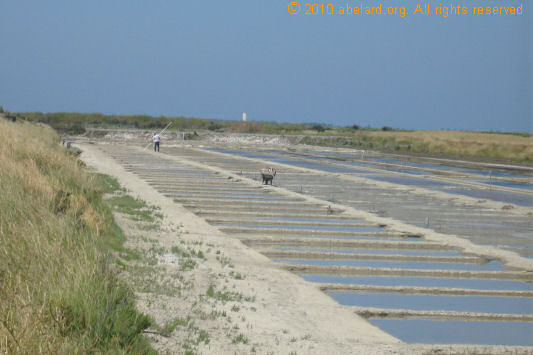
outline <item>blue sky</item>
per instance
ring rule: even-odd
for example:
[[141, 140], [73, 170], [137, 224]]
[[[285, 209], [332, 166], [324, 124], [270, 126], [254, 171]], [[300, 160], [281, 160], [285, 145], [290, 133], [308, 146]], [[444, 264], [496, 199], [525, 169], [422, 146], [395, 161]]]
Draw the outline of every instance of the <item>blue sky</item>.
[[[223, 119], [239, 119], [245, 110], [250, 121], [321, 122], [335, 125], [388, 126], [413, 129], [456, 129], [533, 132], [533, 32], [532, 16], [524, 0], [524, 16], [460, 16], [444, 18], [433, 16], [413, 16], [416, 0], [390, 0], [383, 5], [405, 5], [411, 13], [405, 18], [385, 16], [320, 16], [290, 15], [287, 10], [288, 1], [214, 1], [139, 1], [135, 0], [89, 1], [50, 1], [0, 0], [0, 105], [11, 111], [69, 111], [120, 114], [178, 115]], [[520, 1], [467, 0], [463, 5], [519, 5]], [[337, 8], [347, 2], [330, 0]], [[430, 5], [450, 3], [437, 0]]]

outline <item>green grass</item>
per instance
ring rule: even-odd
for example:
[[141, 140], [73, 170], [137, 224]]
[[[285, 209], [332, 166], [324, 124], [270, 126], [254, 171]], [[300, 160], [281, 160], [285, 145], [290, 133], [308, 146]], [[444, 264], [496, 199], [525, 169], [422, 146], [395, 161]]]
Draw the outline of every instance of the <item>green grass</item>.
[[207, 344], [210, 342], [210, 338], [208, 333], [206, 331], [202, 330], [198, 330], [198, 333], [195, 343], [198, 344], [202, 343]]
[[191, 255], [188, 251], [183, 249], [178, 246], [175, 246], [171, 247], [171, 252], [176, 255], [179, 256], [187, 258], [192, 256]]
[[245, 278], [242, 274], [232, 271], [230, 271], [229, 275], [236, 280], [243, 280]]
[[187, 327], [188, 325], [191, 321], [190, 317], [186, 317], [188, 318], [177, 318], [173, 320], [167, 322], [164, 326], [160, 331], [164, 336], [170, 336], [171, 333], [178, 327]]
[[93, 176], [97, 183], [105, 189], [105, 192], [110, 193], [114, 193], [120, 191], [124, 191], [124, 188], [121, 187], [119, 183], [115, 178], [105, 174], [98, 173], [94, 173]]
[[249, 341], [247, 337], [242, 333], [241, 333], [232, 339], [232, 343], [235, 344], [241, 343], [244, 344], [248, 344]]
[[149, 354], [155, 353], [141, 333], [152, 323], [149, 318], [136, 310], [132, 291], [118, 279], [112, 266], [114, 258], [111, 249], [120, 248], [125, 237], [113, 221], [111, 210], [102, 199], [103, 194], [116, 188], [116, 184], [100, 176], [88, 174], [74, 156], [60, 146], [57, 134], [50, 128], [25, 122], [12, 123], [0, 121], [0, 258], [0, 354], [30, 354], [39, 353], [70, 354], [78, 353]]
[[194, 269], [198, 266], [197, 262], [192, 259], [188, 258], [189, 259], [180, 260], [179, 265], [180, 271], [189, 271]]
[[[218, 260], [219, 262], [223, 268], [227, 266], [230, 268], [233, 268], [234, 266], [230, 258], [229, 257], [217, 255], [216, 258], [217, 262]], [[217, 253], [218, 255], [218, 250]]]
[[136, 199], [129, 195], [124, 194], [119, 196], [115, 196], [109, 199], [109, 203], [110, 203], [114, 210], [121, 213], [130, 215], [131, 219], [135, 221], [152, 222], [156, 222], [156, 220], [162, 216], [153, 212], [157, 209], [147, 206], [145, 202], [139, 199]]
[[215, 290], [214, 286], [210, 285], [206, 292], [206, 296], [222, 302], [224, 303], [232, 301], [239, 302], [243, 301], [250, 302], [254, 301], [256, 297], [247, 297], [240, 293], [231, 291], [224, 290], [220, 291]]

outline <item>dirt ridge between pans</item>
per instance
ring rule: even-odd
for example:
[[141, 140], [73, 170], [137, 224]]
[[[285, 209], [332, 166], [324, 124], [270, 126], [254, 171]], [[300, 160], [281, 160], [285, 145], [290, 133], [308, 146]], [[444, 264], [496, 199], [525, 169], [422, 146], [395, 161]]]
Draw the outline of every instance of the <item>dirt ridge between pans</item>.
[[[435, 311], [413, 310], [392, 309], [372, 308], [362, 308], [353, 306], [355, 313], [366, 318], [392, 318], [396, 319], [409, 318], [413, 318], [422, 319], [427, 318], [432, 319], [437, 317], [440, 319], [455, 320], [484, 321], [499, 321], [506, 322], [510, 321], [515, 322], [529, 322], [533, 321], [533, 315], [508, 314], [494, 313], [461, 312], [451, 311]], [[530, 353], [530, 350], [523, 353]]]
[[[428, 295], [464, 295], [487, 296], [514, 297], [533, 297], [533, 291], [505, 290], [494, 290], [472, 289], [453, 288], [433, 287], [409, 286], [388, 286], [366, 285], [344, 284], [327, 284], [321, 283], [317, 286], [323, 291], [328, 292], [345, 292], [356, 291], [375, 292], [398, 293]], [[533, 314], [530, 317], [533, 322]], [[366, 309], [371, 307], [360, 307]]]
[[[433, 241], [445, 245], [450, 245], [461, 249], [465, 252], [472, 254], [477, 254], [492, 259], [499, 259], [504, 262], [507, 266], [526, 270], [533, 271], [533, 261], [523, 257], [514, 252], [505, 250], [492, 246], [477, 245], [466, 239], [456, 235], [438, 233], [431, 229], [414, 226], [395, 219], [382, 217], [344, 205], [322, 200], [308, 195], [298, 193], [282, 188], [265, 185], [261, 185], [261, 183], [246, 177], [232, 173], [227, 170], [192, 161], [172, 155], [164, 154], [166, 158], [183, 164], [196, 167], [214, 172], [235, 180], [245, 182], [250, 185], [255, 186], [261, 186], [265, 189], [270, 189], [286, 196], [291, 196], [300, 199], [304, 198], [307, 202], [318, 205], [322, 205], [324, 209], [331, 208], [337, 210], [344, 211], [344, 215], [348, 215], [358, 219], [362, 219], [379, 224], [387, 225], [389, 230], [423, 236], [428, 241]], [[516, 207], [523, 213], [529, 212], [531, 208], [522, 208]], [[230, 156], [232, 155], [216, 152], [210, 152], [211, 154], [225, 156]], [[506, 204], [491, 201], [496, 206], [500, 208]], [[316, 173], [313, 169], [298, 168], [304, 171]], [[340, 174], [334, 173], [321, 172], [321, 173], [336, 176]], [[385, 186], [392, 185], [395, 189], [399, 185], [391, 184], [382, 184]], [[260, 159], [256, 159], [242, 158], [254, 161], [261, 161]], [[195, 148], [189, 148], [204, 153], [202, 150]], [[142, 152], [141, 148], [134, 147], [132, 148]], [[151, 152], [147, 154], [158, 155], [155, 153]], [[469, 201], [476, 199], [466, 198]], [[423, 193], [426, 189], [420, 189]], [[443, 195], [449, 197], [447, 193]], [[414, 189], [416, 193], [418, 189]]]
[[533, 282], [533, 273], [529, 272], [503, 271], [480, 271], [458, 270], [442, 270], [406, 269], [361, 267], [341, 266], [325, 266], [305, 265], [285, 262], [279, 264], [283, 268], [299, 274], [319, 274], [350, 275], [359, 276], [363, 275], [382, 276], [410, 276], [450, 278], [456, 278], [502, 280], [508, 280]]
[[[274, 162], [267, 159], [251, 158], [239, 156], [239, 159], [248, 161], [261, 162], [268, 166], [280, 166], [298, 171], [317, 174], [318, 173], [325, 176], [332, 176], [340, 178], [347, 181], [371, 184], [393, 189], [398, 189], [425, 196], [432, 196], [440, 198], [461, 200], [475, 206], [479, 206], [479, 199], [467, 196], [460, 196], [440, 191], [435, 191], [420, 187], [414, 188], [411, 186], [406, 186], [383, 181], [378, 181], [358, 176], [347, 176], [341, 173], [324, 171], [319, 171], [315, 169], [299, 167], [283, 163]], [[533, 208], [516, 205], [513, 205], [513, 209], [508, 209], [507, 212], [524, 216], [533, 212]], [[491, 207], [497, 209], [503, 209], [510, 204], [497, 201], [487, 200], [483, 203], [483, 207]], [[234, 155], [210, 150], [208, 153], [225, 157], [230, 157], [235, 158]], [[202, 153], [206, 153], [206, 151], [193, 147], [187, 149], [195, 150]], [[241, 178], [243, 176], [232, 174], [236, 178]]]
[[453, 263], [464, 263], [481, 265], [485, 264], [488, 260], [475, 256], [437, 256], [415, 255], [387, 254], [366, 254], [346, 253], [324, 252], [301, 252], [266, 249], [267, 250], [259, 250], [262, 254], [267, 256], [270, 258], [286, 258], [312, 260], [316, 259], [341, 260], [376, 260], [399, 261], [415, 261], [430, 262]]

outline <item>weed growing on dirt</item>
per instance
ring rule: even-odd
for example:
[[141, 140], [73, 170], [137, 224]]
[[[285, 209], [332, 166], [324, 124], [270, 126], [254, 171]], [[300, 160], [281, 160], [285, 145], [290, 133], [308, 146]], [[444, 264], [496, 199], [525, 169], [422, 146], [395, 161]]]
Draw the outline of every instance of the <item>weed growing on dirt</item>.
[[180, 270], [183, 271], [189, 271], [194, 269], [198, 266], [197, 262], [192, 259], [182, 259], [179, 264], [180, 266]]
[[190, 257], [190, 255], [187, 251], [183, 249], [178, 246], [174, 246], [172, 247], [171, 248], [171, 252], [176, 255], [178, 256], [185, 257]]
[[173, 320], [169, 321], [160, 329], [161, 333], [165, 336], [170, 336], [170, 335], [178, 326], [181, 327], [186, 327], [189, 323], [191, 321], [189, 316], [188, 318], [177, 318]]
[[146, 263], [135, 263], [137, 264], [127, 265], [126, 269], [129, 275], [129, 279], [133, 285], [136, 291], [146, 293], [151, 293], [159, 295], [171, 296], [180, 295], [182, 290], [185, 289], [190, 288], [190, 284], [178, 282], [176, 282], [176, 278], [172, 275], [165, 277], [160, 276], [166, 271], [163, 267], [145, 264]]
[[232, 271], [230, 271], [229, 275], [236, 280], [243, 280], [245, 278], [242, 274]]
[[226, 311], [219, 311], [213, 310], [210, 315], [210, 319], [214, 320], [220, 317], [225, 317], [227, 316]]
[[230, 258], [225, 256], [216, 256], [216, 260], [218, 260], [222, 266], [223, 267], [229, 266], [227, 267], [232, 268], [234, 267], [234, 266]]
[[206, 257], [201, 250], [196, 250], [189, 248], [185, 249], [181, 248], [178, 246], [174, 246], [171, 248], [171, 252], [176, 255], [182, 257], [187, 258], [194, 257], [192, 258], [204, 259], [205, 261]]
[[244, 301], [251, 302], [255, 301], [255, 297], [245, 296], [243, 294], [236, 292], [224, 290], [220, 291], [216, 291], [213, 285], [210, 285], [206, 292], [206, 296], [222, 302], [224, 303], [232, 301], [240, 302]]
[[248, 344], [249, 341], [247, 337], [242, 333], [241, 333], [232, 339], [232, 343], [235, 344], [241, 343], [244, 344]]

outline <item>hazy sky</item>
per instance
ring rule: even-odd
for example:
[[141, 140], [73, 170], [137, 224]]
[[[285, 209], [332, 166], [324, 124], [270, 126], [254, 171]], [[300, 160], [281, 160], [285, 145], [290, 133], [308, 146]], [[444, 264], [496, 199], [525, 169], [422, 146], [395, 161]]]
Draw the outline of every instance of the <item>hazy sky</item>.
[[[287, 122], [321, 122], [338, 125], [389, 126], [399, 128], [533, 131], [533, 18], [524, 0], [524, 16], [460, 16], [444, 18], [412, 15], [417, 0], [387, 0], [384, 5], [405, 5], [411, 13], [406, 18], [383, 16], [320, 16], [290, 15], [287, 10], [288, 1], [272, 0], [137, 1], [133, 0], [83, 1], [46, 1], [0, 0], [0, 104], [10, 111], [67, 111], [163, 115], [180, 115], [239, 120], [243, 111], [248, 112], [248, 119]], [[481, 4], [519, 5], [521, 0], [467, 0], [463, 4], [469, 6]], [[347, 2], [330, 0], [337, 8]], [[443, 2], [438, 0], [429, 2], [432, 6]], [[377, 5], [377, 1], [363, 3]]]

